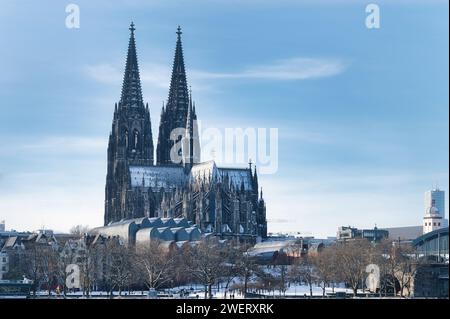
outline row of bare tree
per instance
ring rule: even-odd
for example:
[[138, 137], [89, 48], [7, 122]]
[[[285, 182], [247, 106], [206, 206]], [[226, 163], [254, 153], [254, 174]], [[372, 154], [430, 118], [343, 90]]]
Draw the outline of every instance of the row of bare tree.
[[[356, 296], [358, 289], [366, 290], [366, 280], [374, 266], [379, 271], [375, 274], [378, 279], [377, 289], [371, 292], [381, 295], [392, 295], [409, 296], [413, 287], [413, 281], [417, 270], [424, 261], [417, 258], [414, 248], [410, 245], [400, 244], [388, 240], [375, 244], [363, 239], [339, 243], [326, 247], [319, 253], [305, 256], [296, 260], [290, 269], [288, 276], [292, 282], [298, 282], [308, 284], [311, 296], [314, 284], [321, 287], [324, 296], [327, 287], [332, 287], [333, 293], [337, 283], [344, 283]], [[373, 266], [368, 268], [369, 264]]]
[[409, 295], [412, 285], [412, 281], [419, 262], [415, 257], [412, 248], [387, 242], [374, 245], [365, 240], [356, 240], [332, 245], [315, 254], [310, 254], [291, 260], [281, 253], [268, 264], [261, 265], [247, 253], [248, 246], [232, 243], [224, 244], [217, 240], [204, 240], [196, 245], [185, 245], [180, 249], [171, 250], [155, 241], [143, 246], [128, 247], [117, 240], [110, 240], [101, 245], [89, 245], [75, 251], [56, 249], [50, 245], [35, 245], [23, 250], [17, 250], [12, 254], [9, 277], [14, 278], [25, 276], [34, 281], [34, 292], [47, 288], [49, 292], [59, 285], [63, 293], [67, 293], [66, 282], [68, 274], [65, 270], [69, 264], [78, 264], [80, 271], [80, 288], [85, 295], [90, 295], [92, 290], [115, 291], [122, 295], [123, 291], [164, 288], [196, 283], [204, 285], [204, 298], [211, 298], [213, 286], [219, 283], [225, 286], [225, 294], [231, 289], [239, 289], [244, 293], [262, 291], [285, 293], [290, 284], [304, 284], [308, 286], [312, 297], [314, 285], [321, 287], [324, 297], [327, 287], [333, 288], [339, 283], [344, 283], [356, 294], [358, 289], [364, 289], [367, 276], [366, 267], [370, 264], [376, 264], [380, 272], [380, 287], [377, 291], [380, 295], [389, 293], [404, 295]]
[[80, 244], [74, 249], [68, 246], [62, 248], [48, 243], [36, 243], [28, 246], [24, 249], [19, 248], [9, 252], [10, 262], [9, 272], [4, 279], [20, 279], [24, 277], [33, 280], [33, 293], [42, 290], [48, 290], [49, 294], [59, 286], [63, 294], [67, 293], [68, 288], [66, 282], [71, 273], [66, 270], [68, 266], [74, 264], [78, 265], [80, 288], [87, 297], [93, 289], [107, 291], [110, 296], [112, 291], [118, 291], [119, 295], [126, 291], [147, 289], [151, 288], [156, 289], [191, 283], [202, 283], [205, 288], [205, 298], [212, 295], [212, 286], [221, 278], [229, 278], [238, 268], [238, 257], [242, 255], [243, 250], [221, 243], [217, 240], [204, 240], [195, 245], [184, 245], [182, 249], [170, 249], [157, 241], [152, 241], [148, 244], [139, 246], [128, 246], [123, 244], [117, 239], [108, 239], [103, 244], [90, 245], [80, 240]]

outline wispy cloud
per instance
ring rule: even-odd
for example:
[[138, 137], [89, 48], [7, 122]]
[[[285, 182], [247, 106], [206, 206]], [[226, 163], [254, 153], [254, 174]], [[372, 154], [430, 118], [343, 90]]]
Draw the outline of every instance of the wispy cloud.
[[[143, 88], [146, 97], [149, 92], [153, 97], [165, 95], [169, 88], [171, 72], [169, 65], [158, 64], [154, 63], [140, 64], [140, 75]], [[123, 79], [123, 65], [120, 63], [102, 63], [100, 64], [88, 65], [84, 67], [82, 71], [84, 75], [101, 84], [108, 85], [120, 86]], [[200, 85], [195, 85], [197, 92], [199, 90]]]
[[44, 139], [41, 143], [30, 145], [26, 145], [27, 148], [50, 148], [56, 150], [67, 149], [75, 151], [84, 151], [89, 152], [93, 150], [99, 150], [104, 148], [107, 142], [107, 140], [103, 138], [89, 137], [70, 136], [66, 137], [51, 137]]
[[105, 63], [93, 65], [88, 65], [83, 68], [83, 73], [94, 80], [101, 83], [110, 84], [116, 84], [120, 83], [121, 77], [122, 75], [119, 69], [111, 64]]
[[65, 154], [69, 153], [74, 154], [91, 154], [105, 151], [107, 144], [107, 138], [77, 136], [49, 136], [47, 137], [42, 137], [33, 141], [23, 141], [17, 140], [12, 150], [10, 148], [9, 151], [13, 151], [24, 152], [28, 154], [33, 153], [37, 153], [56, 154]]
[[[83, 73], [90, 78], [98, 82], [105, 84], [112, 84], [116, 85], [120, 84], [123, 78], [123, 65], [120, 64], [102, 63], [100, 64], [88, 65], [83, 68]], [[171, 70], [169, 66], [161, 64], [152, 63], [148, 64], [144, 64], [140, 65], [140, 74], [141, 80], [144, 86], [147, 86], [165, 89], [169, 88]]]
[[[343, 72], [347, 66], [344, 62], [338, 59], [328, 59], [314, 58], [296, 57], [287, 59], [279, 60], [263, 65], [256, 65], [247, 67], [241, 70], [228, 72], [213, 72], [194, 69], [189, 72], [190, 77], [193, 82], [209, 81], [217, 79], [258, 79], [276, 81], [288, 81], [303, 80], [335, 76]], [[147, 85], [165, 89], [169, 86], [170, 76], [170, 67], [159, 64], [145, 64], [141, 66], [141, 78], [144, 84]], [[119, 84], [122, 78], [122, 70], [111, 64], [100, 64], [86, 66], [83, 71], [89, 77], [99, 82], [107, 84]]]
[[169, 67], [165, 65], [159, 64], [145, 64], [142, 71], [141, 78], [144, 84], [164, 89], [168, 89], [170, 81], [170, 77], [171, 71]]
[[298, 57], [294, 58], [280, 60], [264, 65], [251, 66], [242, 70], [242, 71], [227, 73], [220, 73], [196, 71], [192, 73], [193, 76], [200, 79], [215, 79], [240, 78], [272, 80], [302, 80], [334, 76], [341, 73], [345, 70], [346, 66], [342, 61], [335, 59], [327, 59], [309, 58]]

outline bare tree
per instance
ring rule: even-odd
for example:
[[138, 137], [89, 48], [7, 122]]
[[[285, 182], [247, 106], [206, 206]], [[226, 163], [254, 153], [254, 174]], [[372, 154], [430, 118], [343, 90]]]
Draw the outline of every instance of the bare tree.
[[258, 270], [258, 266], [255, 261], [248, 253], [249, 245], [244, 245], [239, 247], [235, 247], [230, 244], [226, 252], [228, 262], [228, 266], [224, 271], [224, 277], [226, 278], [225, 297], [226, 298], [227, 291], [230, 284], [236, 277], [241, 278], [244, 283], [242, 289], [245, 296], [248, 291], [248, 284], [254, 273]]
[[105, 251], [106, 280], [108, 284], [109, 295], [112, 297], [112, 291], [117, 288], [120, 296], [124, 288], [129, 286], [133, 277], [132, 275], [133, 259], [132, 249], [128, 247], [120, 242], [119, 240], [112, 239], [107, 241]]
[[87, 238], [85, 238], [84, 246], [83, 249], [78, 250], [75, 257], [76, 258], [76, 262], [80, 267], [80, 281], [82, 290], [84, 296], [90, 296], [92, 284], [95, 280], [96, 274], [96, 265], [98, 256], [98, 252], [96, 247], [92, 246]]
[[89, 232], [90, 228], [88, 225], [75, 225], [77, 226], [73, 226], [70, 230], [70, 234], [80, 236], [80, 237]]
[[371, 253], [373, 248], [370, 243], [370, 242], [365, 239], [357, 239], [335, 245], [334, 248], [336, 249], [337, 257], [339, 261], [338, 267], [341, 278], [350, 286], [353, 291], [353, 293], [356, 297], [358, 287], [364, 287], [364, 281], [366, 277], [366, 267], [371, 261]]
[[69, 240], [59, 251], [58, 266], [58, 271], [57, 269], [59, 282], [63, 288], [63, 295], [66, 296], [67, 294], [67, 289], [66, 282], [68, 275], [66, 271], [67, 267], [71, 264], [76, 264], [80, 261], [76, 258], [81, 256], [78, 255], [80, 240], [76, 241]]
[[248, 284], [254, 273], [258, 271], [259, 267], [255, 262], [253, 259], [248, 256], [242, 256], [242, 258], [238, 261], [237, 268], [238, 273], [241, 278], [243, 279], [244, 285], [243, 290], [244, 288], [244, 296], [247, 294], [248, 290]]
[[379, 295], [382, 296], [383, 294], [387, 297], [388, 291], [392, 291], [395, 296], [397, 292], [397, 281], [394, 275], [395, 274], [396, 262], [394, 258], [391, 257], [392, 253], [393, 245], [392, 241], [388, 240], [384, 240], [378, 244], [376, 248], [375, 259], [375, 263], [379, 266], [380, 272], [380, 284]]
[[313, 258], [313, 264], [316, 271], [315, 275], [319, 285], [322, 289], [322, 296], [325, 296], [326, 287], [332, 285], [334, 293], [334, 285], [337, 280], [337, 258], [335, 250], [330, 248], [326, 248]]
[[40, 289], [40, 281], [39, 262], [40, 264], [39, 257], [39, 249], [34, 245], [30, 245], [23, 250], [25, 251], [21, 251], [20, 256], [23, 257], [23, 264], [26, 276], [32, 280], [33, 282], [32, 286], [33, 296], [36, 296], [36, 292]]
[[44, 283], [48, 291], [48, 294], [50, 297], [53, 284], [55, 283], [55, 279], [57, 278], [59, 273], [58, 268], [58, 262], [59, 256], [57, 251], [52, 247], [48, 245], [44, 246], [39, 244], [37, 258], [38, 256], [38, 270], [40, 279], [42, 283]]
[[172, 276], [171, 276], [175, 283], [179, 285], [183, 285], [192, 282], [195, 278], [188, 269], [189, 260], [191, 257], [192, 252], [191, 251], [192, 247], [188, 244], [183, 246], [176, 251], [169, 252], [173, 261], [172, 266]]
[[422, 259], [418, 259], [414, 248], [409, 244], [401, 243], [394, 241], [388, 241], [386, 240], [378, 245], [377, 250], [377, 265], [379, 265], [380, 271], [380, 277], [381, 283], [380, 296], [383, 292], [381, 291], [384, 290], [384, 294], [387, 295], [387, 290], [391, 289], [394, 295], [400, 295], [401, 297], [410, 296], [413, 281], [418, 269], [425, 261]]
[[224, 298], [227, 298], [228, 291], [231, 283], [233, 282], [235, 278], [242, 276], [242, 262], [244, 257], [243, 255], [247, 249], [247, 245], [242, 246], [236, 245], [238, 246], [233, 245], [236, 243], [230, 243], [223, 248], [223, 253], [224, 259], [222, 265], [222, 272], [220, 278], [225, 283], [225, 287]]
[[279, 265], [275, 265], [273, 269], [275, 273], [276, 283], [280, 295], [283, 294], [284, 296], [288, 286], [289, 278], [287, 274], [288, 272], [288, 268], [286, 264], [277, 264]]
[[261, 290], [266, 291], [270, 294], [271, 292], [275, 293], [275, 289], [277, 289], [279, 285], [279, 282], [275, 276], [270, 271], [266, 271], [266, 270], [270, 270], [270, 268], [260, 267], [256, 273], [257, 279], [257, 285]]
[[212, 239], [208, 239], [201, 241], [198, 245], [187, 250], [187, 260], [188, 271], [205, 286], [205, 298], [212, 298], [212, 287], [220, 276], [223, 268], [223, 249], [218, 242]]
[[34, 297], [36, 296], [36, 292], [41, 289], [42, 285], [45, 285], [50, 295], [52, 284], [58, 273], [58, 257], [56, 249], [47, 243], [28, 242], [25, 246], [24, 250], [20, 253], [21, 258], [23, 258], [23, 269], [25, 273], [24, 275], [33, 280], [33, 284], [32, 288]]
[[162, 249], [158, 241], [152, 241], [148, 244], [136, 246], [136, 265], [139, 272], [144, 276], [147, 287], [157, 289], [162, 285], [172, 280], [172, 276], [174, 268], [174, 255]]
[[302, 257], [295, 260], [291, 267], [288, 275], [291, 281], [295, 283], [305, 283], [309, 286], [310, 296], [314, 296], [313, 295], [312, 287], [317, 278], [316, 272], [314, 266], [314, 261], [313, 261], [315, 257], [306, 255]]
[[407, 245], [396, 244], [391, 246], [391, 249], [387, 261], [390, 277], [395, 278], [399, 285], [399, 292], [401, 297], [405, 296], [409, 297], [411, 293], [412, 285], [413, 280], [422, 261], [416, 258], [415, 252], [413, 246]]

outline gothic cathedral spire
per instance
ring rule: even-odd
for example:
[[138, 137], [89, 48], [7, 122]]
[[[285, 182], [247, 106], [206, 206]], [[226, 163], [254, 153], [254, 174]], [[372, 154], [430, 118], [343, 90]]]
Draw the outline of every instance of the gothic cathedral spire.
[[179, 122], [179, 124], [185, 125], [186, 118], [189, 105], [189, 97], [186, 76], [181, 37], [182, 32], [180, 26], [178, 26], [176, 34], [177, 34], [177, 39], [172, 72], [169, 94], [167, 105], [169, 111], [177, 113], [179, 117], [184, 117], [184, 120]]
[[183, 147], [183, 160], [186, 172], [189, 172], [193, 165], [200, 162], [200, 151], [199, 134], [198, 129], [197, 116], [195, 112], [195, 105], [192, 98], [192, 90], [190, 90], [189, 97], [189, 103], [184, 140]]
[[144, 104], [143, 99], [138, 65], [134, 32], [135, 30], [134, 23], [130, 23], [130, 36], [122, 89], [120, 101], [115, 107], [107, 154], [108, 158], [107, 180], [105, 190], [105, 225], [111, 222], [120, 220], [124, 218], [130, 218], [138, 216], [144, 216], [144, 212], [137, 209], [133, 211], [125, 211], [122, 206], [127, 198], [123, 197], [123, 192], [128, 189], [129, 171], [129, 167], [135, 165], [153, 165], [153, 155], [154, 151], [149, 106]]
[[[177, 39], [173, 64], [168, 100], [165, 109], [162, 110], [161, 119], [165, 119], [160, 124], [157, 149], [157, 164], [182, 164], [181, 161], [177, 163], [174, 163], [170, 155], [171, 149], [174, 146], [175, 142], [170, 136], [174, 129], [185, 129], [186, 127], [189, 105], [189, 97], [182, 45], [181, 38], [181, 29], [179, 25], [176, 32], [177, 36]], [[177, 142], [181, 141], [181, 136], [178, 136]]]
[[135, 30], [134, 23], [132, 22], [129, 29], [130, 31], [130, 36], [127, 56], [125, 69], [122, 88], [122, 92], [120, 101], [120, 105], [124, 107], [144, 107], [138, 64], [134, 32]]

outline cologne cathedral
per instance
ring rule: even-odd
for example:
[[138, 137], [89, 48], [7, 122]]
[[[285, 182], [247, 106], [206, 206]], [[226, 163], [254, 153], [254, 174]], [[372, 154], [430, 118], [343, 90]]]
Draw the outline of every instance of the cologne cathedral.
[[214, 161], [200, 162], [200, 146], [197, 122], [197, 112], [191, 93], [188, 89], [181, 38], [181, 28], [176, 29], [177, 38], [168, 98], [161, 111], [155, 161], [154, 154], [153, 133], [151, 125], [149, 105], [143, 100], [135, 41], [135, 30], [133, 22], [130, 27], [130, 36], [122, 89], [120, 100], [115, 106], [107, 153], [107, 172], [105, 192], [105, 209], [104, 222], [105, 226], [121, 221], [145, 217], [184, 218], [196, 225], [204, 233], [210, 233], [225, 238], [255, 239], [267, 237], [266, 207], [262, 195], [259, 191], [257, 173], [250, 163], [248, 168], [228, 168], [218, 167]]

